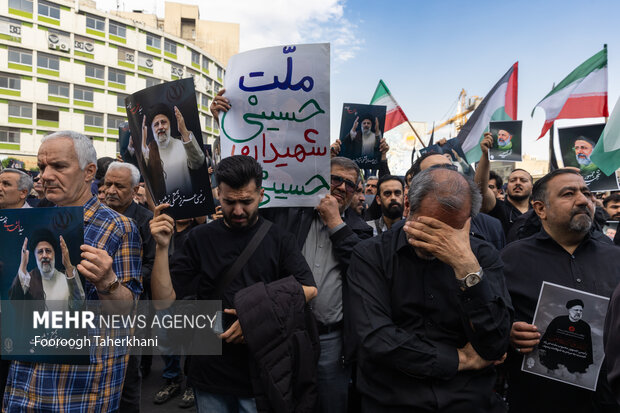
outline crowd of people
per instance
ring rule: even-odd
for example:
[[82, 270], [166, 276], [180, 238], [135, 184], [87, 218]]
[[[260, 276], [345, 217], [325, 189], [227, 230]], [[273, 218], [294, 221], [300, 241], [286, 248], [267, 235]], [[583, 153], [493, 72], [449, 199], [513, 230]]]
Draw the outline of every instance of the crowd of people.
[[[404, 177], [389, 174], [385, 155], [390, 148], [381, 140], [382, 165], [365, 180], [356, 163], [339, 155], [340, 141], [331, 146], [330, 191], [313, 207], [258, 208], [263, 197], [261, 165], [248, 155], [223, 158], [215, 168], [217, 214], [176, 221], [166, 213], [169, 204], [155, 205], [141, 182], [140, 171], [132, 164], [109, 159], [99, 162], [91, 141], [81, 133], [62, 131], [44, 137], [38, 152], [39, 175], [33, 180], [26, 172], [11, 168], [0, 171], [0, 209], [81, 205], [84, 209], [84, 243], [80, 262], [73, 266], [84, 278], [82, 297], [120, 307], [148, 299], [171, 303], [191, 296], [200, 300], [220, 300], [228, 323], [220, 334], [222, 355], [189, 355], [182, 366], [180, 355], [164, 352], [163, 388], [154, 395], [141, 394], [141, 377], [150, 370], [150, 359], [101, 349], [91, 355], [91, 365], [53, 364], [21, 361], [3, 362], [3, 411], [139, 412], [141, 398], [152, 397], [155, 403], [164, 403], [183, 392], [183, 407], [196, 406], [198, 412], [619, 412], [620, 395], [620, 266], [616, 264], [617, 242], [601, 232], [606, 221], [620, 218], [620, 194], [614, 193], [598, 201], [575, 168], [557, 169], [534, 182], [527, 170], [514, 169], [505, 183], [490, 168], [487, 153], [493, 142], [489, 134], [481, 142], [482, 154], [472, 180], [443, 154], [427, 153], [418, 157]], [[611, 298], [605, 325], [605, 359], [594, 391], [521, 371], [522, 359], [538, 347], [545, 332], [532, 321], [543, 281]], [[573, 299], [561, 323], [579, 323], [585, 304]], [[221, 91], [211, 104], [214, 115], [231, 107]], [[33, 278], [23, 267], [15, 288], [26, 293]], [[74, 270], [58, 275], [75, 284]]]

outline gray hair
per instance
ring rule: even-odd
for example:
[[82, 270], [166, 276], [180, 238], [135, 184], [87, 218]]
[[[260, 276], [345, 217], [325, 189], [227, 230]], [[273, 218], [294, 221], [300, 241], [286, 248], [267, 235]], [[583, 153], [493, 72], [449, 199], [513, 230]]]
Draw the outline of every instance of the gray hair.
[[11, 172], [19, 174], [18, 185], [18, 190], [22, 191], [26, 189], [29, 194], [33, 187], [33, 181], [30, 175], [18, 169], [10, 168], [4, 168], [0, 173], [0, 175], [6, 172]]
[[[482, 197], [478, 186], [469, 178], [458, 172], [444, 168], [428, 168], [418, 173], [412, 180], [409, 188], [408, 197], [410, 208], [410, 215], [419, 210], [422, 202], [427, 196], [432, 195], [440, 204], [450, 210], [459, 210], [469, 200], [471, 204], [470, 215], [473, 218], [479, 213], [482, 202]], [[435, 176], [439, 173], [447, 175], [441, 177]]]
[[137, 167], [132, 164], [123, 162], [114, 161], [109, 164], [106, 174], [113, 170], [117, 170], [125, 168], [129, 170], [131, 174], [131, 184], [133, 188], [138, 185], [140, 181], [140, 173]]
[[89, 163], [97, 165], [97, 155], [91, 139], [80, 133], [74, 131], [67, 130], [55, 132], [46, 136], [42, 139], [42, 143], [52, 139], [63, 138], [68, 138], [73, 140], [74, 148], [77, 155], [79, 167], [83, 171]]
[[360, 177], [360, 169], [356, 163], [352, 160], [344, 157], [332, 157], [331, 160], [330, 167], [336, 166], [340, 166], [342, 168], [347, 170], [351, 170], [355, 171], [356, 175], [356, 184]]

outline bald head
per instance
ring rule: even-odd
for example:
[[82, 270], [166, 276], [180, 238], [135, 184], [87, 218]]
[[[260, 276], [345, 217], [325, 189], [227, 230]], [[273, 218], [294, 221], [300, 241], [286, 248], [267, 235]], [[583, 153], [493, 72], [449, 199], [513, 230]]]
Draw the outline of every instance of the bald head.
[[456, 171], [442, 168], [427, 168], [415, 176], [410, 187], [408, 196], [410, 207], [410, 218], [417, 216], [429, 216], [439, 220], [455, 228], [462, 228], [468, 218], [478, 214], [481, 204], [481, 195], [473, 181]]

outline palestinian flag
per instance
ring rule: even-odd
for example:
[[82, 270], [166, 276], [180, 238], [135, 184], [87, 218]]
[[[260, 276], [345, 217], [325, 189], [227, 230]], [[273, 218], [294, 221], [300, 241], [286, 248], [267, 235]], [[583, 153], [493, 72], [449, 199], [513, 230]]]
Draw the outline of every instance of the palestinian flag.
[[611, 176], [620, 166], [620, 98], [619, 98], [605, 127], [595, 147], [592, 152], [591, 157], [592, 162], [598, 166], [606, 175]]
[[479, 144], [484, 134], [488, 129], [489, 121], [516, 120], [517, 116], [518, 80], [518, 62], [516, 62], [493, 87], [470, 117], [457, 136], [457, 138], [469, 163], [475, 162], [479, 160], [482, 154]]
[[546, 119], [538, 139], [544, 136], [551, 127], [556, 119], [569, 119], [593, 117], [605, 117], [609, 116], [608, 112], [607, 97], [607, 49], [605, 44], [604, 49], [585, 61], [564, 79], [546, 96], [537, 104], [532, 112], [532, 117], [537, 106], [545, 109]]
[[398, 126], [404, 122], [409, 121], [401, 108], [396, 101], [383, 81], [381, 79], [370, 102], [371, 105], [381, 105], [386, 106], [386, 115], [384, 131], [386, 132]]

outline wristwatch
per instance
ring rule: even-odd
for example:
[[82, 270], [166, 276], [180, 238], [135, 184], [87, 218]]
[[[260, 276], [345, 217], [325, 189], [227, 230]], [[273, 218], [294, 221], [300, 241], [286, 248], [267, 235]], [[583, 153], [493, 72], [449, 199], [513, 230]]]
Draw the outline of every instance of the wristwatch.
[[116, 277], [114, 281], [109, 284], [104, 290], [97, 290], [98, 293], [104, 295], [109, 295], [113, 293], [120, 285], [120, 281], [118, 277]]
[[483, 271], [481, 267], [477, 272], [467, 274], [464, 278], [458, 279], [457, 277], [457, 281], [461, 290], [465, 290], [472, 287], [476, 285], [481, 281], [483, 276]]

